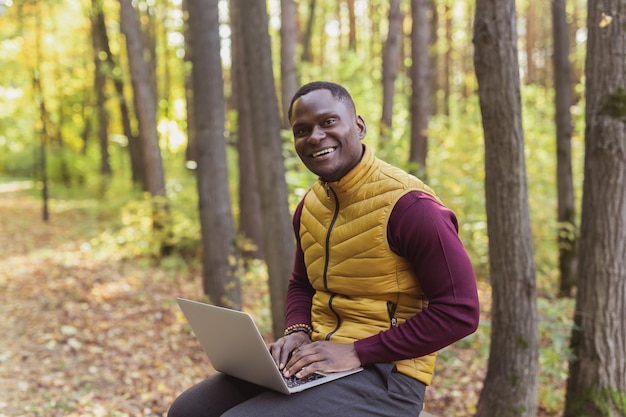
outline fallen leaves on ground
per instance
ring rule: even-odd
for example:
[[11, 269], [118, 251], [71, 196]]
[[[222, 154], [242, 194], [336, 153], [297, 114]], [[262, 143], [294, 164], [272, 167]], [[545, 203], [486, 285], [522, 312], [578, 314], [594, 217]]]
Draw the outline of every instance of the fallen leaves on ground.
[[[165, 416], [170, 404], [181, 391], [214, 372], [174, 301], [176, 296], [203, 299], [198, 271], [165, 268], [142, 264], [109, 254], [103, 255], [92, 248], [88, 241], [100, 232], [98, 221], [89, 215], [89, 209], [54, 210], [48, 223], [41, 220], [41, 209], [37, 201], [16, 192], [0, 193], [0, 328], [3, 344], [0, 357], [0, 416]], [[426, 409], [439, 417], [472, 415], [484, 376], [485, 366], [470, 347], [454, 346], [445, 350], [446, 366], [438, 366], [434, 384], [427, 390]]]

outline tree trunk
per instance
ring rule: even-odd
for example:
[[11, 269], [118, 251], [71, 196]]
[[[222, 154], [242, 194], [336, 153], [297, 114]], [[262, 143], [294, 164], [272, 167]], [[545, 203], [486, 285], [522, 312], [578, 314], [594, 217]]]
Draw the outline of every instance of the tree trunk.
[[203, 290], [214, 304], [241, 310], [240, 280], [237, 275], [237, 258], [234, 245], [235, 239], [235, 232], [230, 200], [225, 135], [225, 118], [224, 85], [220, 52], [220, 44], [218, 10], [218, 0], [188, 0], [189, 20], [189, 27], [195, 47], [192, 52], [192, 76], [194, 88], [193, 105], [196, 114], [204, 115], [196, 119], [195, 129], [197, 141], [197, 180], [203, 249]]
[[101, 0], [92, 0], [91, 18], [92, 32], [93, 57], [95, 66], [94, 81], [94, 85], [96, 96], [96, 112], [100, 150], [100, 173], [104, 178], [110, 177], [112, 173], [109, 156], [108, 147], [108, 113], [106, 107], [106, 100], [105, 87], [106, 83], [105, 62], [101, 55], [106, 50], [104, 43], [107, 39], [105, 31], [105, 23]]
[[390, 0], [389, 18], [389, 25], [388, 33], [383, 52], [382, 82], [383, 92], [382, 118], [381, 121], [381, 137], [386, 138], [391, 137], [391, 132], [395, 91], [395, 82], [397, 74], [400, 55], [400, 51], [402, 44], [402, 27], [403, 15], [400, 9], [400, 0]]
[[537, 30], [536, 25], [537, 21], [535, 0], [528, 0], [525, 19], [526, 25], [526, 34], [525, 39], [526, 51], [526, 84], [530, 85], [537, 82], [537, 67], [535, 61], [535, 52], [537, 35], [536, 32]]
[[147, 185], [145, 181], [145, 166], [140, 142], [136, 135], [132, 132], [130, 117], [130, 113], [124, 92], [124, 82], [122, 78], [116, 74], [121, 72], [109, 45], [109, 39], [105, 23], [105, 17], [103, 11], [98, 16], [99, 24], [102, 30], [102, 46], [106, 55], [106, 62], [108, 66], [107, 73], [111, 75], [115, 89], [117, 99], [119, 104], [123, 133], [126, 137], [128, 141], [128, 147], [130, 159], [132, 180], [134, 184], [141, 184], [144, 190], [147, 190]]
[[452, 68], [453, 62], [452, 58], [453, 48], [453, 31], [452, 8], [449, 3], [451, 0], [447, 0], [445, 4], [445, 45], [443, 77], [443, 114], [450, 117], [451, 84]]
[[298, 37], [297, 16], [297, 6], [295, 0], [281, 0], [281, 27], [280, 31], [281, 45], [281, 102], [283, 129], [290, 129], [290, 124], [287, 118], [287, 113], [291, 98], [298, 88], [298, 76], [295, 58]]
[[[184, 81], [186, 102], [187, 122], [187, 145], [185, 153], [187, 167], [193, 169], [197, 168], [197, 163], [198, 159], [197, 152], [197, 144], [195, 128], [196, 122], [194, 107], [193, 91], [194, 91], [191, 71], [184, 71], [185, 83]], [[193, 51], [193, 41], [191, 32], [189, 28], [189, 21], [188, 0], [183, 0], [182, 4], [183, 14], [185, 21], [184, 31], [185, 43], [185, 51], [184, 62], [191, 68], [191, 64]]]
[[560, 275], [559, 292], [560, 296], [570, 296], [576, 284], [576, 243], [577, 237], [575, 204], [572, 167], [572, 152], [571, 148], [572, 124], [570, 109], [572, 102], [571, 66], [569, 59], [569, 47], [568, 28], [565, 10], [565, 0], [553, 0], [552, 5], [553, 33], [554, 47], [553, 58], [554, 68], [553, 73], [555, 93], [555, 117], [557, 152], [556, 158], [557, 162], [558, 229], [559, 263]]
[[307, 25], [302, 44], [303, 44], [302, 61], [307, 62], [312, 62], [312, 53], [311, 49], [312, 41], [312, 36], [314, 25], [314, 21], [316, 6], [316, 0], [309, 0], [309, 11]]
[[143, 48], [139, 24], [132, 5], [131, 0], [120, 0], [120, 25], [126, 39], [126, 46], [138, 120], [139, 131], [145, 166], [145, 178], [148, 192], [151, 197], [153, 216], [154, 239], [159, 248], [159, 255], [168, 255], [171, 251], [172, 247], [169, 241], [171, 229], [169, 208], [166, 196], [164, 171], [159, 144], [156, 122], [156, 101], [151, 81], [149, 68], [143, 57]]
[[572, 347], [573, 351], [567, 388], [565, 417], [584, 416], [593, 417], [626, 416], [626, 253], [626, 39], [624, 35], [626, 7], [623, 0], [590, 0], [588, 4], [588, 26], [587, 54], [585, 67], [586, 93], [585, 161], [582, 205], [578, 284], [575, 313], [575, 325], [572, 332]]
[[535, 270], [527, 188], [521, 111], [520, 88], [517, 42], [515, 0], [478, 0], [474, 24], [475, 67], [479, 90], [479, 99], [485, 138], [485, 181], [487, 221], [489, 241], [490, 273], [492, 288], [492, 332], [487, 374], [477, 407], [476, 417], [534, 417], [536, 413], [538, 377], [538, 335], [536, 301]]
[[148, 192], [154, 197], [165, 197], [165, 190], [164, 173], [158, 139], [156, 124], [156, 101], [152, 85], [149, 67], [143, 57], [143, 48], [139, 24], [130, 0], [120, 0], [120, 15], [121, 29], [125, 36], [131, 77], [135, 99], [139, 128], [139, 134], [144, 155], [146, 183]]
[[411, 71], [412, 86], [410, 107], [411, 111], [411, 137], [409, 161], [416, 165], [410, 172], [422, 178], [426, 177], [426, 164], [428, 145], [428, 125], [430, 114], [430, 102], [431, 98], [430, 91], [430, 27], [428, 23], [428, 0], [411, 0], [411, 7], [412, 18], [411, 49], [412, 62]]
[[241, 25], [241, 15], [237, 2], [231, 0], [230, 5], [232, 36], [232, 71], [233, 99], [237, 114], [237, 147], [239, 159], [238, 167], [239, 175], [239, 220], [240, 234], [253, 245], [245, 245], [242, 249], [243, 255], [247, 258], [265, 259], [263, 239], [263, 220], [258, 180], [256, 173], [256, 166], [254, 146], [254, 131], [252, 123], [252, 115], [248, 98], [250, 94], [246, 78], [246, 73], [243, 63], [245, 61]]
[[257, 174], [261, 199], [264, 233], [264, 244], [269, 276], [270, 295], [274, 335], [280, 336], [284, 328], [286, 292], [287, 283], [292, 271], [295, 243], [289, 210], [282, 149], [282, 142], [275, 86], [272, 69], [270, 39], [268, 29], [268, 18], [265, 0], [236, 0], [238, 4], [242, 19], [242, 30], [244, 49], [244, 65], [248, 85], [255, 87], [248, 89], [252, 123], [256, 136], [254, 140]]
[[356, 51], [357, 36], [356, 35], [356, 25], [355, 4], [355, 0], [346, 0], [347, 4], [348, 11], [349, 29], [349, 34], [348, 51]]

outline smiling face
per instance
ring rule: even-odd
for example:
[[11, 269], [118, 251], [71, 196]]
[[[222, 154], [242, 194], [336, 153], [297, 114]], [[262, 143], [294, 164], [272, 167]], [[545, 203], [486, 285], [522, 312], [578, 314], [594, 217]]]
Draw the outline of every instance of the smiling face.
[[290, 121], [294, 138], [295, 150], [307, 168], [325, 181], [331, 182], [339, 180], [360, 161], [363, 151], [361, 140], [365, 137], [366, 131], [365, 123], [361, 117], [356, 114], [350, 102], [337, 100], [328, 89], [318, 89], [301, 96], [294, 102]]

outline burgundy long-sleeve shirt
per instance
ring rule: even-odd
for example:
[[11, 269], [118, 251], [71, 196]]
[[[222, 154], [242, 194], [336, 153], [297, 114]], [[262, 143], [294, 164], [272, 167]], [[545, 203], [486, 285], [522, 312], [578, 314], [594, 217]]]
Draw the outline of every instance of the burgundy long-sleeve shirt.
[[[443, 348], [475, 331], [479, 320], [479, 304], [474, 272], [466, 251], [458, 235], [458, 223], [454, 213], [428, 194], [413, 190], [401, 198], [393, 209], [388, 223], [387, 236], [391, 249], [397, 254], [407, 259], [411, 264], [422, 289], [429, 302], [424, 310], [398, 326], [355, 342], [355, 348], [362, 364], [384, 363], [423, 356]], [[299, 230], [302, 201], [294, 214], [293, 222], [297, 243], [294, 267], [287, 294], [287, 326], [295, 324], [311, 324], [311, 307], [314, 290], [309, 282], [299, 238]]]

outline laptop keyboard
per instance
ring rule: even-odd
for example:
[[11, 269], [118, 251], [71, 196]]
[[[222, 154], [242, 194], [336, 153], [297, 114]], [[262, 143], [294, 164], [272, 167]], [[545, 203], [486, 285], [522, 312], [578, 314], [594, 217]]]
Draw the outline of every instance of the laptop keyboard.
[[314, 373], [306, 376], [302, 378], [298, 378], [294, 375], [287, 377], [283, 377], [288, 387], [291, 388], [319, 379], [326, 376], [318, 373]]

